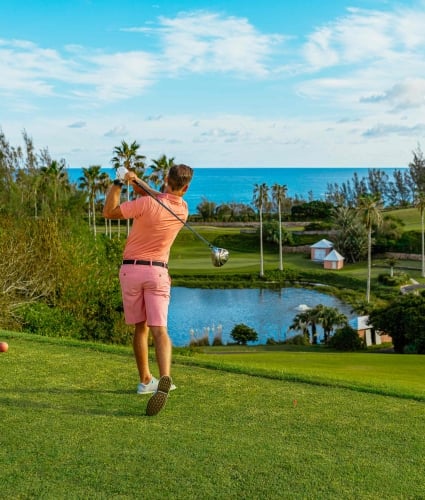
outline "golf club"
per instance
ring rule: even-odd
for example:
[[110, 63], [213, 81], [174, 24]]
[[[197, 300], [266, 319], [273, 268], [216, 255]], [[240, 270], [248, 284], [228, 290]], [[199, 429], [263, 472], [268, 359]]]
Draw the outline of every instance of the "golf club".
[[[188, 229], [204, 243], [210, 248], [211, 252], [211, 259], [214, 267], [221, 267], [228, 261], [229, 257], [229, 253], [227, 249], [216, 247], [213, 245], [186, 222], [183, 220], [166, 205], [148, 191], [141, 183], [136, 180], [133, 181], [139, 187], [148, 195], [156, 201], [171, 214]], [[125, 183], [125, 174], [129, 171], [124, 167], [122, 166], [117, 168], [117, 178]]]

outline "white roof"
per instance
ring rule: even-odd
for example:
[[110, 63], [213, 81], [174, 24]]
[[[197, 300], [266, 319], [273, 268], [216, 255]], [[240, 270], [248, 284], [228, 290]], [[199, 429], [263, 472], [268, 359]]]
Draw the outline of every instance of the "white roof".
[[340, 261], [345, 259], [344, 257], [339, 254], [336, 250], [332, 250], [324, 259], [326, 261]]
[[313, 245], [311, 245], [311, 248], [333, 248], [333, 243], [325, 239], [323, 239]]
[[353, 328], [358, 331], [361, 330], [367, 330], [373, 327], [372, 326], [368, 324], [369, 318], [368, 314], [367, 316], [362, 316], [354, 318], [349, 321], [349, 325]]
[[304, 304], [301, 304], [299, 305], [295, 308], [296, 310], [301, 312], [302, 311], [306, 311], [311, 309], [308, 305]]

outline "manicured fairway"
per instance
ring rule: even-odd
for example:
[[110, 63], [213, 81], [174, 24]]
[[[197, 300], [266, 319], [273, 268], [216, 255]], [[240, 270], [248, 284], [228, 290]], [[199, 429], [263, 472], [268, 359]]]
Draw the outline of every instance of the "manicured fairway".
[[240, 348], [240, 352], [224, 348], [216, 355], [213, 349], [209, 354], [195, 356], [198, 364], [216, 364], [224, 370], [235, 372], [246, 372], [285, 380], [300, 381], [350, 388], [389, 395], [414, 398], [425, 402], [425, 357], [421, 355], [403, 355], [379, 353], [348, 353], [328, 352], [325, 347], [319, 352], [287, 352], [283, 351], [267, 352], [259, 352], [254, 349]]
[[8, 354], [0, 354], [0, 472], [1, 498], [198, 499], [212, 498], [257, 499], [307, 498], [340, 499], [424, 498], [425, 442], [425, 404], [411, 399], [384, 396], [329, 386], [323, 386], [175, 364], [173, 375], [178, 388], [172, 393], [165, 409], [156, 417], [145, 417], [146, 398], [135, 394], [137, 379], [132, 355], [128, 347], [99, 346], [95, 348], [76, 342], [46, 339], [15, 334], [1, 335], [11, 345]]

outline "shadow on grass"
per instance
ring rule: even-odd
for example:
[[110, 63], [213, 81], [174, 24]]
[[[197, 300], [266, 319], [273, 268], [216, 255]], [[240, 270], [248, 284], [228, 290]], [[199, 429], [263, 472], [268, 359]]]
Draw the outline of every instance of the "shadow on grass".
[[[24, 395], [23, 398], [13, 398], [5, 396], [0, 396], [0, 406], [4, 408], [15, 408], [23, 410], [52, 410], [74, 415], [82, 415], [129, 418], [145, 416], [146, 405], [149, 398], [138, 395], [131, 391], [108, 391], [78, 390], [46, 389], [42, 390], [38, 389], [23, 390], [19, 389], [15, 389], [12, 391], [0, 390], [0, 394], [9, 392], [14, 393], [18, 392]], [[53, 401], [36, 401], [30, 396], [33, 394], [43, 394], [43, 398], [49, 395], [58, 396], [70, 395], [83, 396], [88, 396], [93, 398], [93, 394], [134, 395], [140, 404], [140, 406], [137, 410], [131, 411], [127, 409], [110, 409], [97, 405], [96, 407], [88, 405], [86, 400], [76, 404], [75, 400], [68, 400], [67, 402], [59, 401], [56, 403]]]

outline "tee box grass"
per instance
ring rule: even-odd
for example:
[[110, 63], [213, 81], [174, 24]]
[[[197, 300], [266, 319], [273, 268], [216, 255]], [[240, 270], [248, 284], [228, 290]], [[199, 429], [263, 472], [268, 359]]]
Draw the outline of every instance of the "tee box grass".
[[[209, 367], [197, 363], [197, 357], [174, 356], [173, 377], [178, 389], [171, 393], [165, 409], [156, 417], [145, 417], [146, 397], [136, 395], [137, 375], [131, 348], [4, 332], [0, 336], [10, 344], [9, 352], [0, 354], [0, 419], [0, 481], [2, 498], [148, 498], [152, 499], [247, 498], [309, 498], [338, 499], [425, 498], [423, 472], [425, 465], [424, 400], [373, 393], [374, 384], [382, 375], [373, 359], [380, 356], [394, 367], [398, 355], [364, 354], [359, 358], [365, 372], [369, 366], [370, 392], [343, 388], [324, 371], [325, 384], [311, 380], [307, 383], [275, 377], [288, 364], [301, 377], [308, 377], [313, 359], [291, 357], [286, 353], [276, 354], [268, 371], [265, 357], [256, 365], [255, 355], [245, 354], [245, 361], [233, 359], [229, 365], [239, 364], [239, 374], [222, 366], [225, 356], [214, 355]], [[417, 357], [404, 356], [406, 382], [417, 368], [408, 369], [410, 359], [415, 366]], [[347, 359], [335, 352], [335, 368]], [[314, 366], [315, 376], [320, 377], [324, 366]], [[386, 378], [390, 388], [392, 378], [390, 373]], [[192, 362], [183, 365], [182, 358]]]

